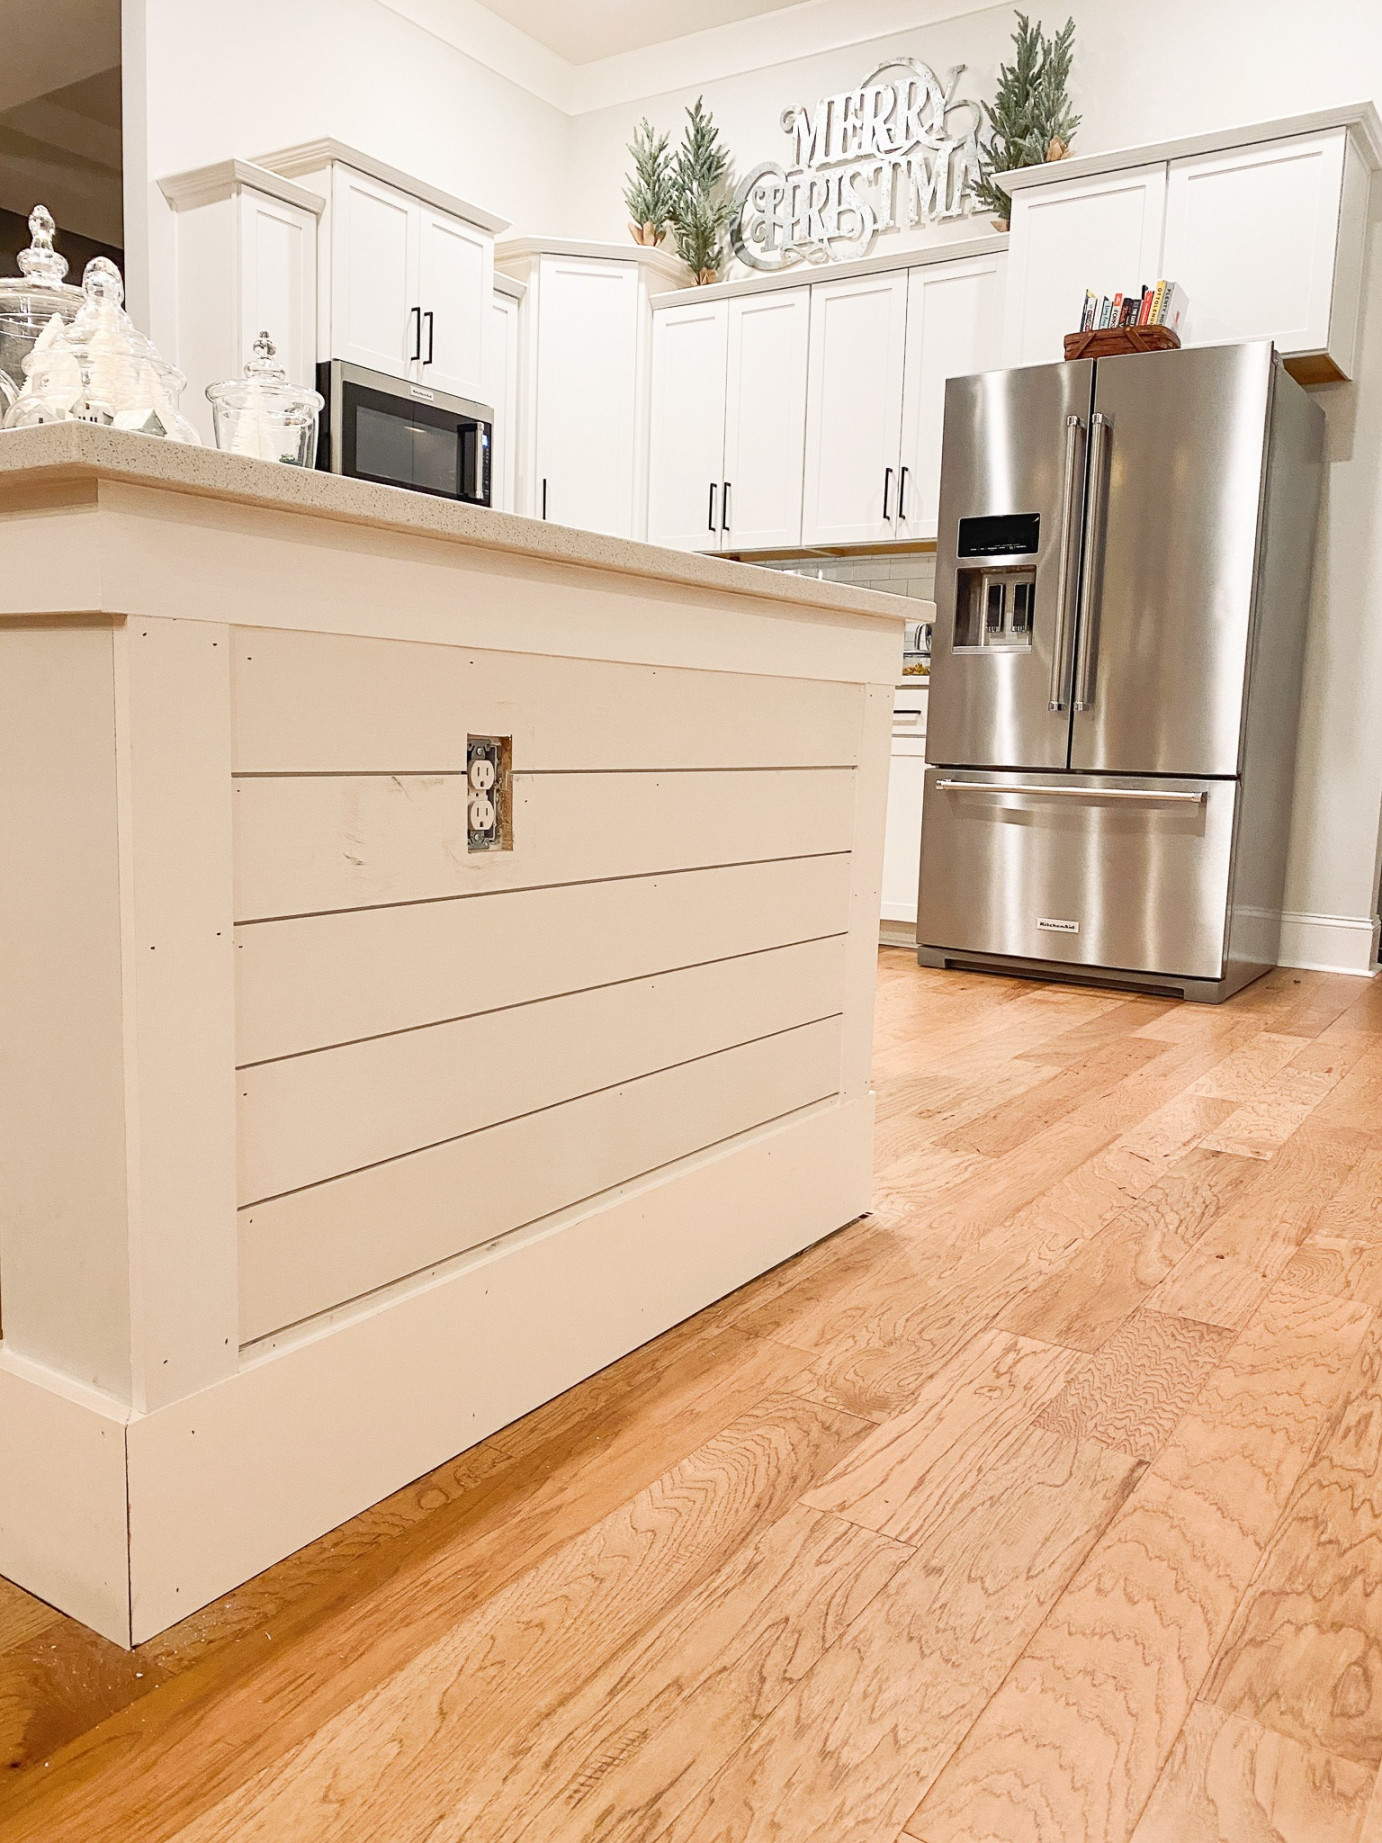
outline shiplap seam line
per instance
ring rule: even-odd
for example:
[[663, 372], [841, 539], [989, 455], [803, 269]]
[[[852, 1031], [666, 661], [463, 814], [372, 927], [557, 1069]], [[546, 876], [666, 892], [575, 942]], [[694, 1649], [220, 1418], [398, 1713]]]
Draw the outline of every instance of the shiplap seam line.
[[[838, 1099], [840, 1090], [835, 1089], [768, 1118], [752, 1122], [737, 1131], [688, 1149], [676, 1158], [659, 1163], [621, 1179], [613, 1184], [562, 1204], [559, 1208], [515, 1224], [477, 1245], [431, 1261], [369, 1289], [347, 1297], [308, 1315], [262, 1333], [239, 1347], [241, 1356], [254, 1357], [257, 1347], [268, 1341], [304, 1331], [324, 1319], [379, 1300], [383, 1296], [405, 1289], [425, 1276], [443, 1278], [450, 1272], [490, 1254], [511, 1237], [554, 1221], [570, 1212], [583, 1209], [603, 1199], [616, 1199], [625, 1191], [674, 1168], [689, 1159], [701, 1157], [751, 1134], [763, 1131]], [[417, 1154], [405, 1153], [379, 1163], [394, 1163]], [[310, 1189], [337, 1180], [327, 1179], [301, 1188]], [[536, 1113], [551, 1111], [550, 1107], [532, 1111]], [[472, 1137], [475, 1133], [466, 1133], [456, 1138]], [[655, 1075], [667, 1072], [659, 1069], [650, 1073]], [[632, 1085], [620, 1082], [612, 1087]], [[584, 1099], [588, 1096], [575, 1096], [572, 1100]], [[791, 1032], [778, 1032], [771, 1035], [785, 1035]], [[419, 1153], [433, 1148], [417, 1148]], [[492, 1130], [480, 1127], [475, 1132]], [[510, 1124], [504, 1120], [495, 1126]], [[709, 1058], [695, 1058], [691, 1061], [705, 1060]], [[552, 1104], [561, 1107], [568, 1102]], [[354, 1173], [341, 1173], [340, 1178]], [[594, 1090], [596, 1094], [610, 1090]], [[443, 1145], [455, 1141], [436, 1142]]]
[[444, 1027], [478, 1018], [555, 1002], [560, 999], [644, 983], [711, 966], [728, 965], [739, 961], [826, 941], [847, 938], [847, 930], [838, 930], [829, 934], [782, 942], [736, 954], [649, 971], [614, 980], [515, 1001], [510, 1004], [406, 1026], [235, 1065], [237, 1074], [278, 1063], [301, 1059], [367, 1043]]
[[509, 896], [526, 896], [554, 890], [591, 887], [677, 876], [697, 875], [712, 871], [850, 857], [849, 849], [679, 866], [607, 876], [498, 888], [449, 892], [443, 894], [275, 915], [244, 917], [233, 922], [237, 929], [328, 917]]
[[[570, 767], [512, 769], [512, 779], [566, 776], [629, 775], [706, 775], [780, 773], [812, 773], [843, 770], [853, 772], [858, 770], [858, 761], [767, 764], [706, 764], [679, 766]], [[451, 778], [463, 781], [466, 771], [461, 767], [433, 768], [413, 767], [398, 769], [337, 769], [232, 770], [232, 780], [341, 778], [350, 779]]]
[[402, 1161], [445, 1146], [623, 1088], [630, 1087], [681, 1068], [693, 1066], [750, 1046], [793, 1034], [839, 1018], [843, 1012], [832, 1012], [649, 1070], [512, 1115], [351, 1168], [237, 1205], [238, 1214], [375, 1169]]

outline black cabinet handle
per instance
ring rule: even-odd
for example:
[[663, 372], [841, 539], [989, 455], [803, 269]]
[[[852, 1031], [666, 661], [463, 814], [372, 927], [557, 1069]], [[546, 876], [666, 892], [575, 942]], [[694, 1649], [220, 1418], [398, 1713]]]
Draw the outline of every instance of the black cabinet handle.
[[708, 529], [713, 533], [717, 531], [716, 506], [717, 483], [711, 482], [709, 486]]
[[548, 516], [548, 480], [544, 477], [541, 483], [541, 519], [546, 520]]
[[731, 518], [731, 483], [727, 481], [723, 483], [721, 501], [721, 513], [722, 529], [727, 532], [730, 528]]
[[888, 521], [890, 517], [890, 505], [893, 471], [892, 467], [886, 467], [885, 472], [883, 498], [883, 521]]
[[423, 363], [430, 366], [433, 362], [434, 348], [434, 314], [432, 310], [428, 310], [424, 316], [427, 324], [427, 355]]
[[907, 515], [905, 509], [905, 498], [909, 473], [908, 467], [904, 465], [900, 470], [897, 514], [899, 521], [905, 520]]
[[421, 357], [422, 327], [422, 311], [419, 306], [409, 310], [409, 319], [414, 323], [414, 348], [410, 356], [412, 361], [418, 361]]

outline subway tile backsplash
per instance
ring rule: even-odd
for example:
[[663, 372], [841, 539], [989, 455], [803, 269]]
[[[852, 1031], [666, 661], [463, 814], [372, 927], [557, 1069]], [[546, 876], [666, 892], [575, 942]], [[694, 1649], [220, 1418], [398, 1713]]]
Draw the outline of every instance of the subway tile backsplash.
[[829, 581], [847, 583], [877, 591], [926, 600], [934, 600], [935, 552], [886, 553], [873, 553], [841, 557], [801, 557], [765, 560], [757, 566]]

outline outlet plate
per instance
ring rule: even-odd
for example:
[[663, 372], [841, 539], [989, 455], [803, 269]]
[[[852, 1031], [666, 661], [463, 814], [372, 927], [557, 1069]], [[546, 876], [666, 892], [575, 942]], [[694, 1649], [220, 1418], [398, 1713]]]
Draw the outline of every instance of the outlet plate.
[[467, 810], [467, 849], [471, 853], [511, 850], [513, 845], [511, 779], [512, 737], [468, 735], [467, 740], [467, 769], [465, 795]]

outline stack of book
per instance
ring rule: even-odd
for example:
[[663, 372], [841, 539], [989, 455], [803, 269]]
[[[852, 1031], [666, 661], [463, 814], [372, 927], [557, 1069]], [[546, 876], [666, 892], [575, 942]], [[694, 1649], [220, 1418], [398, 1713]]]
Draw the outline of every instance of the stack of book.
[[1178, 283], [1160, 279], [1153, 287], [1143, 287], [1140, 294], [1116, 294], [1112, 299], [1087, 291], [1079, 328], [1081, 332], [1128, 326], [1165, 326], [1176, 332], [1180, 331], [1187, 304], [1185, 292]]

